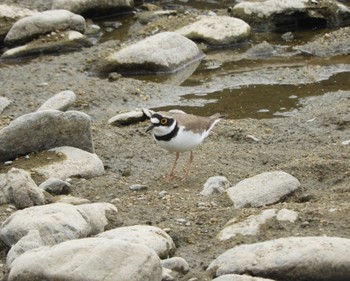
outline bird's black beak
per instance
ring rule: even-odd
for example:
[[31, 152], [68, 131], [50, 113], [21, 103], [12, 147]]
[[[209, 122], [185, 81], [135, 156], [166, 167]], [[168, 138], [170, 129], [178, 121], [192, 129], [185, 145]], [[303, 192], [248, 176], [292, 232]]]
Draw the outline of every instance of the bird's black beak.
[[156, 125], [152, 124], [146, 129], [146, 133], [147, 132], [153, 129], [155, 126]]

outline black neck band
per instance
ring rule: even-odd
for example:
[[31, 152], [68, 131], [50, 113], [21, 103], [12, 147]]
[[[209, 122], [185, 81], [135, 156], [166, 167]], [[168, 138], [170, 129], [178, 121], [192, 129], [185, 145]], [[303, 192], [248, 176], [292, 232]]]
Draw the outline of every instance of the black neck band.
[[154, 135], [155, 139], [159, 141], [169, 141], [174, 137], [176, 136], [179, 130], [179, 128], [176, 124], [173, 130], [168, 134], [160, 136]]

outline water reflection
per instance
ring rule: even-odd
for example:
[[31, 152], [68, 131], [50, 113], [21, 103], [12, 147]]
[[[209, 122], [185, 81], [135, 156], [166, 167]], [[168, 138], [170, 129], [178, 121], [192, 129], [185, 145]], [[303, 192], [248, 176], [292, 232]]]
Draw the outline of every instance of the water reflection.
[[203, 106], [189, 106], [185, 105], [171, 106], [156, 108], [153, 110], [161, 110], [180, 109], [188, 113], [207, 116], [219, 112], [231, 119], [254, 118], [259, 119], [286, 116], [290, 115], [300, 107], [300, 101], [310, 96], [315, 96], [334, 91], [343, 90], [350, 91], [350, 72], [344, 72], [333, 75], [328, 79], [317, 83], [298, 85], [248, 85], [235, 89], [226, 89], [219, 91], [210, 93], [204, 96], [200, 95], [190, 94], [182, 97], [182, 103], [185, 104], [189, 101], [201, 100]]

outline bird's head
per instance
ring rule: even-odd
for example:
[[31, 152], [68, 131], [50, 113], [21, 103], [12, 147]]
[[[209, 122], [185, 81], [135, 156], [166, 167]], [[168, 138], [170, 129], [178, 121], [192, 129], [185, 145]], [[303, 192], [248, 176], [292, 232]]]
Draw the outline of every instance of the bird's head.
[[146, 131], [148, 131], [153, 130], [154, 134], [159, 136], [168, 134], [169, 133], [173, 130], [176, 125], [176, 123], [175, 119], [169, 116], [166, 116], [159, 113], [153, 113], [150, 118], [151, 124], [147, 129]]

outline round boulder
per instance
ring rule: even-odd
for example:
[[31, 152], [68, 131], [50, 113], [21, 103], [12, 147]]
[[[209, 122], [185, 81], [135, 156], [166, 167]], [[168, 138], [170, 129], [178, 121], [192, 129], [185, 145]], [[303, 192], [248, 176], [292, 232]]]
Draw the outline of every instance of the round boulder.
[[100, 71], [106, 73], [114, 71], [126, 74], [151, 74], [172, 73], [177, 71], [204, 57], [203, 53], [199, 49], [195, 43], [187, 38], [175, 32], [164, 32], [149, 37], [111, 54], [102, 62]]

